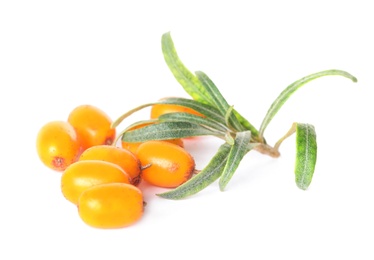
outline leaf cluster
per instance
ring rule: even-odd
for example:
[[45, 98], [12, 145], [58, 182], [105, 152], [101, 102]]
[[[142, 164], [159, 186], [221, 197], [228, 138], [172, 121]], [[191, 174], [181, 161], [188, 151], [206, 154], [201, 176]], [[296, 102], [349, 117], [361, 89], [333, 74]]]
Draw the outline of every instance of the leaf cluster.
[[[228, 103], [212, 80], [203, 71], [197, 71], [193, 73], [184, 66], [177, 53], [171, 36], [169, 32], [162, 35], [162, 51], [166, 63], [175, 78], [192, 99], [178, 98], [168, 98], [155, 102], [142, 105], [131, 110], [124, 114], [113, 123], [112, 127], [116, 127], [127, 117], [143, 108], [159, 104], [171, 104], [191, 108], [204, 116], [198, 116], [186, 113], [174, 113], [162, 115], [156, 120], [148, 120], [137, 122], [129, 126], [119, 135], [125, 142], [141, 142], [151, 140], [161, 140], [209, 135], [222, 139], [223, 143], [210, 161], [199, 173], [177, 188], [157, 195], [169, 199], [181, 199], [201, 191], [209, 185], [219, 179], [219, 187], [222, 192], [231, 179], [245, 155], [252, 150], [274, 157], [279, 157], [279, 145], [288, 137], [296, 133], [296, 147], [295, 180], [296, 184], [300, 189], [305, 190], [309, 187], [313, 176], [317, 157], [317, 146], [315, 129], [313, 125], [295, 122], [289, 131], [273, 147], [266, 143], [264, 136], [265, 130], [278, 111], [294, 92], [307, 83], [320, 77], [336, 75], [346, 77], [356, 83], [356, 78], [347, 72], [340, 70], [325, 70], [302, 78], [289, 85], [273, 102], [267, 112], [259, 129], [254, 126]], [[139, 129], [130, 130], [135, 126], [146, 122], [155, 122]]]

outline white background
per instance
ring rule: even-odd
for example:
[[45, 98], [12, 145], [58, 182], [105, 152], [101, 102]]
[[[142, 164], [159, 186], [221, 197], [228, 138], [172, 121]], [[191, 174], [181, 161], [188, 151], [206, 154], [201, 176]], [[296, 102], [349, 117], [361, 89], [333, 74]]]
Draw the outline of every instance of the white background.
[[[374, 16], [370, 1], [164, 1], [32, 1], [2, 0], [0, 4], [0, 93], [1, 116], [0, 241], [0, 259], [213, 259], [217, 257], [231, 259], [374, 259], [373, 166], [373, 134], [372, 119], [374, 42], [373, 35]], [[167, 96], [188, 96], [172, 76], [163, 59], [160, 42], [162, 34], [170, 31], [181, 60], [192, 71], [201, 70], [208, 74], [229, 102], [258, 128], [270, 104], [285, 87], [301, 77], [326, 69], [342, 69], [358, 77], [358, 84], [337, 76], [320, 78], [306, 85], [293, 95], [269, 125], [264, 137], [273, 145], [295, 121], [314, 124], [318, 140], [318, 159], [313, 181], [308, 191], [299, 190], [294, 183], [295, 136], [291, 136], [281, 147], [281, 158], [275, 159], [253, 152], [247, 155], [224, 192], [220, 192], [216, 182], [195, 196], [181, 201], [170, 201], [154, 196], [161, 190], [149, 187], [143, 191], [147, 204], [143, 218], [136, 224], [125, 229], [101, 230], [89, 227], [81, 221], [74, 206], [64, 199], [59, 188], [61, 175], [43, 166], [37, 157], [35, 145], [36, 135], [41, 125], [52, 120], [65, 120], [71, 109], [80, 104], [90, 104], [100, 107], [114, 119], [133, 107]], [[185, 143], [195, 158], [198, 168], [202, 168], [222, 142], [216, 139], [205, 138]], [[119, 128], [149, 115], [147, 110], [125, 121]]]

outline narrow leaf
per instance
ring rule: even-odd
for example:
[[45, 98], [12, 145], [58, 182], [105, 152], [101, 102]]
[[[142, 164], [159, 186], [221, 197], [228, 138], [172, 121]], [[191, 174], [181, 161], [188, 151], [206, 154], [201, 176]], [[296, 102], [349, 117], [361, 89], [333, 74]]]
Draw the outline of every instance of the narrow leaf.
[[325, 70], [327, 71], [322, 71], [305, 77], [298, 80], [287, 87], [276, 99], [272, 104], [269, 109], [263, 121], [259, 130], [260, 137], [262, 137], [265, 130], [268, 125], [272, 119], [279, 110], [292, 94], [302, 86], [307, 83], [315, 79], [325, 76], [339, 75], [350, 79], [354, 82], [358, 82], [356, 78], [350, 74], [344, 71], [338, 70]]
[[204, 73], [201, 71], [194, 72], [200, 81], [211, 98], [212, 101], [214, 106], [221, 112], [221, 114], [225, 116], [227, 113], [229, 120], [230, 124], [238, 131], [240, 131], [244, 130], [244, 128], [233, 113], [228, 113], [226, 112], [232, 110], [232, 109], [218, 89], [211, 79]]
[[[169, 68], [176, 79], [180, 83], [184, 89], [193, 99], [205, 104], [213, 105], [212, 97], [209, 95], [204, 87], [197, 77], [186, 68], [180, 59], [176, 51], [173, 41], [169, 31], [162, 36], [162, 51], [166, 62]], [[249, 130], [252, 132], [252, 136], [257, 137], [258, 135], [258, 130], [252, 125], [242, 116], [238, 112], [234, 110], [234, 114], [242, 127], [237, 126], [235, 127], [241, 130]]]
[[224, 117], [225, 117], [226, 126], [227, 125], [229, 125], [229, 121], [231, 116], [232, 116], [233, 110], [233, 106], [229, 106], [229, 107], [225, 113]]
[[148, 107], [159, 104], [170, 104], [182, 106], [190, 108], [204, 115], [205, 116], [223, 124], [226, 122], [224, 118], [217, 109], [213, 107], [191, 99], [181, 98], [168, 98], [156, 102], [148, 103], [141, 105], [130, 110], [123, 114], [112, 123], [111, 128], [116, 128], [124, 120], [136, 112]]
[[317, 148], [316, 135], [315, 130], [313, 126], [309, 124], [304, 124], [296, 123], [296, 152], [295, 175], [295, 180], [297, 185], [300, 189], [305, 190], [309, 187], [314, 173], [317, 156]]
[[235, 172], [244, 156], [248, 151], [248, 145], [250, 141], [251, 137], [251, 133], [250, 131], [246, 131], [244, 132], [238, 132], [236, 136], [234, 144], [231, 148], [230, 152], [228, 156], [227, 161], [219, 181], [220, 190], [223, 191]]
[[229, 154], [231, 147], [229, 144], [225, 143], [226, 144], [221, 145], [217, 152], [207, 165], [199, 173], [183, 184], [172, 190], [164, 193], [158, 194], [157, 195], [164, 198], [177, 200], [185, 198], [199, 192], [205, 188], [218, 179], [224, 169], [228, 154]]
[[[128, 142], [142, 142], [150, 140], [164, 140], [182, 138], [207, 135], [212, 135], [219, 136], [217, 133], [210, 130], [199, 125], [191, 123], [185, 122], [161, 122], [154, 124], [150, 125], [137, 129], [125, 132], [122, 136], [122, 140]], [[224, 138], [224, 132], [221, 137]]]
[[188, 122], [196, 124], [203, 125], [211, 129], [222, 132], [226, 132], [230, 130], [226, 127], [226, 126], [208, 118], [206, 118], [192, 114], [188, 113], [180, 112], [173, 112], [175, 113], [170, 113], [162, 115], [158, 118], [160, 122], [169, 121]]
[[122, 139], [122, 136], [123, 134], [131, 129], [136, 128], [138, 126], [152, 124], [158, 122], [158, 120], [156, 119], [151, 119], [147, 120], [144, 120], [138, 121], [132, 124], [127, 127], [122, 131], [118, 133], [115, 142], [114, 140], [114, 144], [117, 144], [120, 139]]
[[167, 65], [176, 79], [182, 86], [187, 93], [194, 99], [203, 103], [210, 104], [210, 98], [201, 84], [197, 77], [186, 68], [180, 59], [175, 49], [173, 41], [171, 37], [170, 32], [163, 34], [162, 39], [162, 51]]
[[244, 128], [246, 130], [247, 130], [251, 131], [252, 135], [252, 139], [253, 137], [256, 141], [258, 139], [256, 138], [259, 134], [258, 130], [246, 119], [237, 111], [234, 108], [233, 112], [241, 124]]
[[192, 99], [180, 98], [167, 98], [158, 103], [163, 104], [171, 104], [178, 105], [190, 108], [202, 114], [206, 117], [218, 122], [225, 124], [225, 119], [218, 110], [214, 107], [210, 105], [204, 104], [198, 101]]

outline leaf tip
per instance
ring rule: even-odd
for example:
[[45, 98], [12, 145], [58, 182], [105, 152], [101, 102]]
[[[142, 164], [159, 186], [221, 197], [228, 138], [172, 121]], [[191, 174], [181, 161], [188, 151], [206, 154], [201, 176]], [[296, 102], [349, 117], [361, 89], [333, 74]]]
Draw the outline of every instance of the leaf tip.
[[179, 200], [184, 199], [187, 195], [176, 192], [176, 188], [174, 189], [172, 189], [172, 190], [160, 193], [156, 193], [155, 195], [162, 198], [172, 200]]
[[163, 37], [168, 36], [172, 33], [169, 31], [165, 32], [162, 36]]
[[343, 72], [346, 74], [345, 76], [350, 79], [355, 83], [358, 82], [358, 79], [354, 76], [351, 74], [347, 72]]
[[172, 199], [167, 193], [167, 192], [163, 193], [156, 193], [155, 195], [162, 198], [168, 199]]
[[309, 185], [308, 185], [297, 183], [297, 187], [302, 190], [305, 191], [308, 189]]
[[222, 192], [224, 192], [226, 187], [226, 183], [224, 183], [220, 181], [219, 184], [219, 190]]

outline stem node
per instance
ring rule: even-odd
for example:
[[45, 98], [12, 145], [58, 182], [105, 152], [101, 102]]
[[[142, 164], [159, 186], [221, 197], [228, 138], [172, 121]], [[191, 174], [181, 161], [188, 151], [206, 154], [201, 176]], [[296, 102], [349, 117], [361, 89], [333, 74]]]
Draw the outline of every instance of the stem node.
[[263, 154], [267, 155], [271, 157], [276, 158], [280, 157], [280, 152], [276, 149], [266, 144], [262, 144], [255, 146], [254, 149], [255, 150]]

